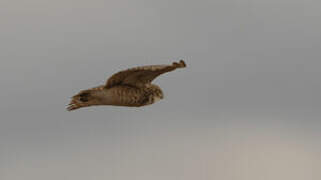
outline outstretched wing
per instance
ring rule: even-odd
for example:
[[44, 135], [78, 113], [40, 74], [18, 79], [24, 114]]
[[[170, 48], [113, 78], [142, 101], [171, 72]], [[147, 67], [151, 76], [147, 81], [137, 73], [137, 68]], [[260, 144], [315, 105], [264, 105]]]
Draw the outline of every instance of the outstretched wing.
[[135, 86], [139, 87], [151, 82], [158, 76], [164, 73], [172, 71], [176, 69], [177, 68], [182, 68], [186, 67], [185, 61], [181, 60], [179, 62], [175, 62], [170, 65], [157, 65], [143, 66], [132, 68], [122, 71], [119, 72], [113, 75], [108, 79], [106, 84], [106, 88], [109, 88], [118, 85], [126, 85]]

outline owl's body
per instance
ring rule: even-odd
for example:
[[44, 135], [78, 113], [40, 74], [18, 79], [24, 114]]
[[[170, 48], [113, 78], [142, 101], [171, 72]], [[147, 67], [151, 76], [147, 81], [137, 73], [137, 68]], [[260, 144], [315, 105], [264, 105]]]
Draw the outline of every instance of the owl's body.
[[150, 84], [151, 85], [146, 85], [146, 87], [139, 87], [141, 88], [123, 85], [119, 85], [108, 89], [104, 88], [99, 92], [103, 95], [101, 97], [102, 101], [102, 105], [109, 105], [126, 106], [137, 107], [147, 105], [154, 103], [157, 99], [161, 99], [163, 98], [163, 94], [161, 90], [158, 86]]
[[161, 89], [156, 85], [151, 83], [151, 81], [161, 74], [180, 68], [187, 67], [182, 59], [179, 63], [174, 62], [172, 65], [165, 65], [143, 66], [130, 69], [123, 71], [118, 72], [108, 79], [107, 84], [79, 92], [77, 95], [73, 96], [68, 108], [68, 110], [74, 110], [83, 107], [91, 106], [96, 105], [108, 105], [121, 106], [138, 107], [152, 104], [163, 98], [163, 93]]

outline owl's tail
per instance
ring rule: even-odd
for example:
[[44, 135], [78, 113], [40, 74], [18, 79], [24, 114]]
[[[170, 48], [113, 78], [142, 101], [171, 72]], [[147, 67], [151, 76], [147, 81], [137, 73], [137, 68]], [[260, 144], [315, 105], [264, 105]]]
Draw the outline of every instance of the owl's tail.
[[173, 66], [176, 66], [176, 68], [185, 68], [186, 67], [186, 63], [182, 60], [178, 61], [180, 62], [173, 62]]

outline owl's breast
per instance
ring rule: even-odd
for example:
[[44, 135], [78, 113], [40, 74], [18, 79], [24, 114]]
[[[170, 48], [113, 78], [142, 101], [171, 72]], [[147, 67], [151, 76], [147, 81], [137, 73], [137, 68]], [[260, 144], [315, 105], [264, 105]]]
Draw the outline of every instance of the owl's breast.
[[107, 103], [105, 103], [110, 105], [129, 106], [133, 106], [137, 107], [152, 104], [158, 101], [163, 98], [163, 94], [161, 90], [158, 86], [154, 85], [151, 85], [139, 88], [138, 87], [134, 87], [122, 85], [118, 86], [116, 86], [109, 89], [107, 89], [105, 97]]
[[124, 106], [142, 106], [143, 102], [145, 98], [145, 91], [144, 93], [143, 89], [129, 86], [121, 85], [117, 86], [115, 86], [106, 90], [106, 103], [107, 101], [109, 105]]

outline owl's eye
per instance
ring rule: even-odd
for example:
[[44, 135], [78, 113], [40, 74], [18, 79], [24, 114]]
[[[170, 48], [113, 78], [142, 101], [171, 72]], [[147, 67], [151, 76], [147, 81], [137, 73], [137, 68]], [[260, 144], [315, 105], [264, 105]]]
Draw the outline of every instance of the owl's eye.
[[86, 97], [80, 97], [80, 99], [79, 100], [83, 102], [88, 102], [88, 98]]
[[88, 92], [84, 92], [79, 95], [81, 97], [86, 97], [90, 95], [90, 93]]
[[80, 97], [79, 100], [83, 102], [88, 102], [89, 100], [90, 93], [89, 92], [86, 92], [82, 93], [78, 96]]

